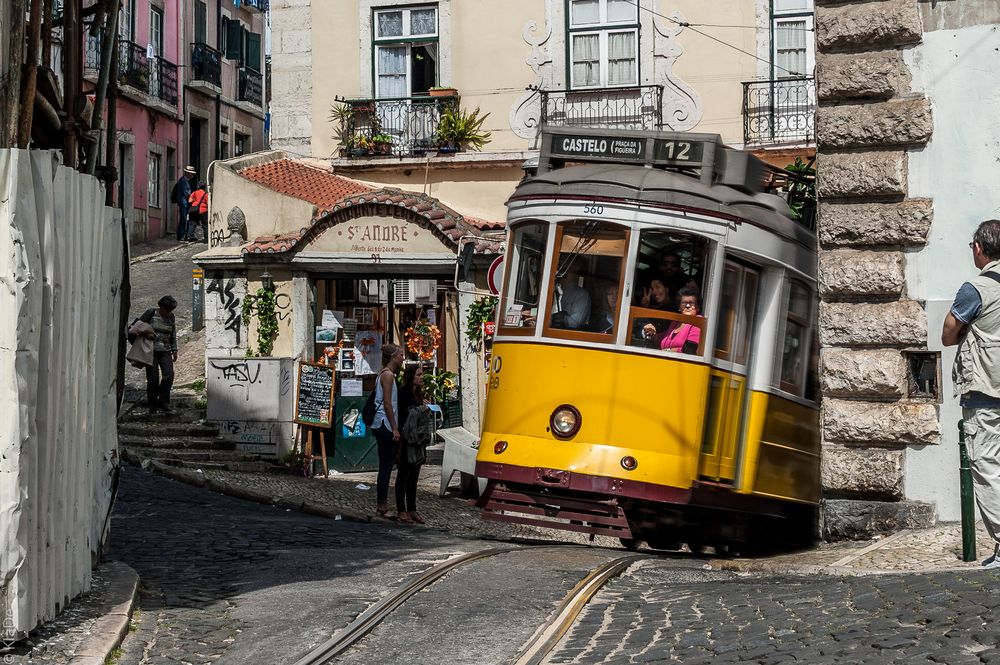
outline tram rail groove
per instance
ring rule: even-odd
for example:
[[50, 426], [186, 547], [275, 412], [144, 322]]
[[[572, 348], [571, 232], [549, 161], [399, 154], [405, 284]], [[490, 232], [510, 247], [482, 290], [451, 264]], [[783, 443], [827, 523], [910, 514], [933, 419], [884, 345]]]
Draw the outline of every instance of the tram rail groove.
[[472, 561], [525, 549], [520, 547], [509, 547], [505, 548], [489, 548], [451, 558], [431, 568], [368, 608], [346, 627], [328, 640], [295, 662], [294, 665], [319, 665], [328, 662], [343, 652], [371, 631], [391, 613], [413, 595], [432, 584], [456, 568]]
[[552, 653], [575, 622], [577, 618], [592, 597], [609, 581], [623, 572], [637, 561], [648, 558], [644, 555], [630, 555], [614, 559], [594, 569], [569, 592], [560, 604], [559, 608], [546, 623], [542, 626], [522, 649], [516, 660], [514, 665], [540, 665]]

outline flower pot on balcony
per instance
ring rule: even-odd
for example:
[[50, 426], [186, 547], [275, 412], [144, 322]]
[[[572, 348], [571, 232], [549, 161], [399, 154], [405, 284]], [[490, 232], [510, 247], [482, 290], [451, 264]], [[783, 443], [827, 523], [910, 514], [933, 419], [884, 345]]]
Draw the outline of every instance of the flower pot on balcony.
[[430, 88], [428, 92], [431, 97], [450, 97], [457, 96], [458, 92], [456, 88], [450, 87], [433, 87], [435, 88]]

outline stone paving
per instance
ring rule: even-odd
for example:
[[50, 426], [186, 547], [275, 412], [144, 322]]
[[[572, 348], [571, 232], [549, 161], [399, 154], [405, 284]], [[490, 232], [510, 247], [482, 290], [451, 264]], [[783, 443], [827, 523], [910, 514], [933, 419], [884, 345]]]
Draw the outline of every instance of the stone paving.
[[1000, 606], [999, 571], [848, 577], [814, 576], [727, 577], [717, 573], [711, 575], [649, 563], [611, 582], [592, 599], [550, 663], [621, 663], [682, 662], [689, 665], [745, 662], [775, 665], [782, 663], [846, 663], [969, 664], [1000, 663], [999, 633], [994, 624]]

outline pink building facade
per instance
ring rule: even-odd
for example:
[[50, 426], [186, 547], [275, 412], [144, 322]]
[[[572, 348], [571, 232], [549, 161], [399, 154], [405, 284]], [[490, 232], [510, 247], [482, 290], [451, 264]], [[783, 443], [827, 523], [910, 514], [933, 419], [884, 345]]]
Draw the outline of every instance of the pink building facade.
[[[184, 53], [182, 19], [178, 0], [124, 0], [119, 20], [120, 46], [118, 68], [119, 93], [116, 105], [117, 164], [118, 172], [115, 188], [115, 202], [128, 221], [132, 241], [139, 241], [164, 237], [176, 231], [178, 209], [170, 199], [171, 188], [183, 169], [182, 80], [178, 65]], [[85, 41], [84, 77], [92, 86], [96, 85], [100, 60], [100, 38], [88, 35]]]

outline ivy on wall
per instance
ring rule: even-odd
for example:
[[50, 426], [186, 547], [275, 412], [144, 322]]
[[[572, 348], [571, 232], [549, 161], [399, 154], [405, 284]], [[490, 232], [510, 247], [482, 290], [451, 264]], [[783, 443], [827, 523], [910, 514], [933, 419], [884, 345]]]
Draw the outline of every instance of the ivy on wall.
[[243, 324], [249, 326], [252, 317], [256, 315], [257, 323], [257, 352], [249, 344], [246, 353], [247, 357], [262, 356], [270, 356], [272, 351], [274, 342], [278, 334], [278, 321], [276, 311], [276, 295], [274, 291], [261, 287], [253, 294], [247, 294], [243, 301], [242, 312]]
[[482, 344], [482, 325], [492, 319], [498, 303], [498, 298], [494, 296], [484, 296], [479, 298], [469, 305], [467, 312], [467, 324], [466, 335], [470, 350], [477, 353], [480, 349]]

